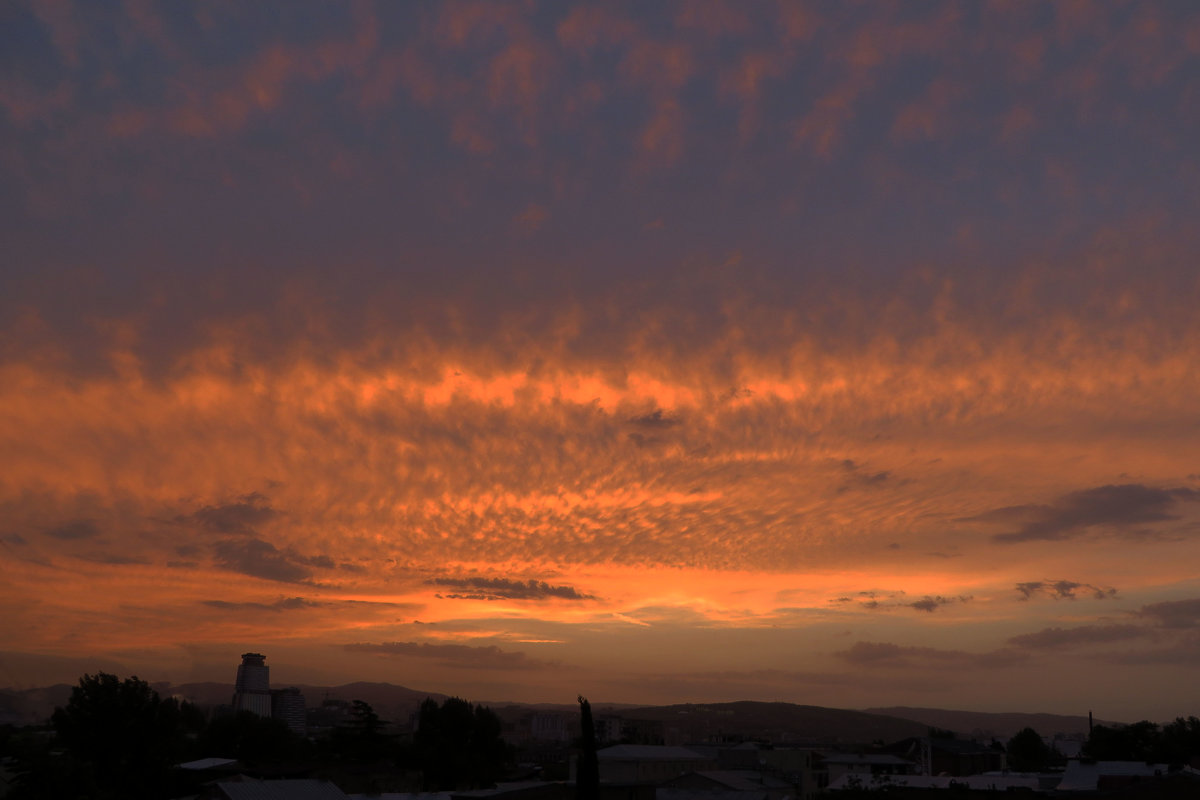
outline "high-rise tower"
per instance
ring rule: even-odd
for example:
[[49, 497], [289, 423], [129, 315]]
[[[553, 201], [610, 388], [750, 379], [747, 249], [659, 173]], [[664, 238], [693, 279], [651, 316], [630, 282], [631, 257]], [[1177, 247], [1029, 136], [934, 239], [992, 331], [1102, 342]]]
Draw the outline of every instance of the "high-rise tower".
[[289, 729], [300, 736], [305, 736], [307, 731], [306, 722], [306, 705], [304, 696], [297, 687], [271, 690], [272, 706], [272, 718], [283, 721]]
[[260, 716], [272, 717], [272, 705], [269, 684], [269, 667], [265, 665], [265, 656], [257, 653], [244, 653], [242, 657], [242, 663], [238, 666], [233, 705], [236, 711], [250, 711]]

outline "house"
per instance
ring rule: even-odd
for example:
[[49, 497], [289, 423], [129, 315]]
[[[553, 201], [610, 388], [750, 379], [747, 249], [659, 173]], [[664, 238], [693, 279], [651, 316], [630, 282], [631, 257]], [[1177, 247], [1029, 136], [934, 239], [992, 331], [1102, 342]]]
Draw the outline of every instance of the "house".
[[617, 745], [597, 751], [601, 783], [616, 784], [637, 784], [656, 785], [693, 771], [717, 768], [717, 762], [685, 747], [654, 745]]
[[670, 800], [682, 793], [691, 792], [701, 796], [721, 797], [725, 800], [794, 800], [797, 796], [797, 786], [790, 781], [767, 772], [756, 770], [704, 770], [686, 774], [670, 780], [658, 787], [657, 800]]
[[348, 800], [348, 796], [332, 782], [309, 779], [260, 780], [244, 776], [238, 778], [209, 785], [200, 796], [201, 800]]
[[894, 775], [882, 775], [844, 774], [829, 784], [828, 788], [830, 792], [867, 790], [885, 792], [894, 792], [901, 789], [926, 790], [944, 790], [955, 792], [955, 796], [964, 791], [996, 793], [1031, 793], [1046, 791], [1048, 787], [1035, 775], [1013, 774], [1001, 774], [962, 776]]
[[458, 791], [449, 793], [450, 800], [574, 800], [576, 792], [574, 786], [563, 782], [529, 781], [518, 781], [516, 782], [501, 782], [489, 789]]
[[1200, 771], [1187, 767], [1172, 771], [1167, 764], [1158, 764], [1130, 761], [1097, 761], [1089, 759], [1070, 759], [1056, 791], [1064, 793], [1075, 792], [1111, 792], [1135, 785], [1173, 782], [1186, 785], [1190, 796], [1200, 796]]
[[911, 737], [882, 748], [882, 752], [890, 753], [915, 762], [918, 766], [917, 772], [924, 774], [950, 776], [965, 776], [1004, 770], [1007, 766], [1004, 750], [995, 747], [967, 740], [933, 737]]
[[828, 780], [831, 785], [843, 775], [869, 776], [890, 775], [905, 775], [914, 774], [918, 771], [916, 763], [892, 754], [870, 754], [826, 753], [822, 758], [828, 774]]

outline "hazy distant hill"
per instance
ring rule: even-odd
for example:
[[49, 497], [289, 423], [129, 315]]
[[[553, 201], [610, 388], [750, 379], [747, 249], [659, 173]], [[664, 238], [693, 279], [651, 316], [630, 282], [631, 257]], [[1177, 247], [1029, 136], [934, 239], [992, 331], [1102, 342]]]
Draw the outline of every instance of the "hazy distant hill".
[[26, 690], [0, 689], [0, 724], [9, 724], [22, 725], [39, 724], [47, 720], [55, 707], [64, 705], [70, 697], [72, 686], [67, 684], [57, 684], [52, 686]]
[[[426, 697], [431, 697], [440, 703], [447, 695], [434, 692], [419, 691], [391, 684], [358, 682], [334, 687], [299, 685], [309, 707], [319, 707], [327, 698], [347, 702], [362, 700], [369, 703], [376, 712], [385, 719], [405, 722]], [[0, 724], [40, 724], [47, 721], [55, 707], [65, 705], [70, 696], [73, 685], [59, 684], [54, 686], [24, 690], [0, 689]], [[165, 682], [155, 682], [150, 685], [163, 697], [174, 696], [205, 706], [229, 705], [235, 688], [232, 683], [200, 682], [175, 685]], [[284, 684], [277, 684], [275, 688], [283, 688]]]
[[[1031, 713], [993, 713], [905, 707], [875, 708], [859, 711], [790, 704], [744, 701], [740, 702], [643, 707], [596, 703], [594, 709], [598, 715], [613, 714], [629, 719], [659, 721], [685, 739], [699, 741], [724, 733], [793, 743], [818, 742], [868, 743], [877, 740], [890, 741], [926, 734], [930, 726], [951, 730], [963, 736], [1008, 738], [1027, 726], [1043, 735], [1087, 733], [1087, 717]], [[318, 707], [327, 699], [343, 701], [364, 700], [384, 719], [404, 723], [427, 696], [440, 703], [447, 695], [385, 683], [360, 682], [331, 687], [300, 685], [309, 707]], [[60, 684], [54, 686], [25, 690], [0, 689], [0, 723], [31, 724], [46, 722], [55, 707], [66, 704], [73, 686]], [[229, 704], [235, 688], [232, 683], [202, 682], [174, 685], [159, 682], [152, 685], [162, 696], [177, 696], [207, 706]], [[559, 710], [566, 714], [579, 713], [577, 704], [486, 703], [511, 722], [534, 708]]]
[[[415, 712], [424, 698], [431, 697], [440, 703], [447, 695], [434, 692], [425, 692], [387, 683], [357, 682], [333, 687], [298, 684], [287, 684], [300, 689], [310, 708], [319, 707], [326, 699], [348, 702], [359, 700], [369, 703], [375, 712], [385, 719], [406, 721], [410, 713]], [[208, 682], [183, 684], [166, 688], [156, 685], [156, 689], [162, 694], [176, 695], [193, 702], [205, 705], [230, 704], [234, 691], [234, 685]], [[285, 684], [274, 683], [272, 688], [284, 688]]]
[[[1088, 731], [1088, 716], [1076, 716], [1035, 713], [994, 713], [906, 707], [867, 708], [868, 713], [888, 715], [916, 721], [924, 725], [955, 731], [961, 735], [980, 737], [1010, 738], [1025, 727], [1031, 727], [1043, 736], [1052, 736], [1058, 733], [1073, 735], [1078, 734], [1086, 735]], [[1113, 725], [1118, 723], [1096, 721], [1097, 724]]]
[[202, 705], [217, 705], [230, 703], [234, 692], [234, 685], [216, 682], [200, 682], [175, 685], [168, 683], [153, 683], [153, 688], [162, 696], [175, 696]]
[[361, 700], [370, 704], [375, 712], [385, 719], [404, 722], [411, 713], [415, 712], [426, 698], [431, 698], [440, 703], [448, 696], [440, 693], [416, 690], [402, 686], [384, 683], [357, 682], [334, 687], [298, 686], [304, 694], [309, 707], [317, 707], [326, 699], [345, 701]]
[[677, 729], [685, 739], [699, 741], [724, 733], [737, 733], [743, 736], [764, 738], [779, 743], [805, 743], [826, 742], [867, 743], [877, 740], [890, 741], [927, 734], [928, 724], [883, 714], [792, 704], [743, 701], [730, 703], [690, 704], [625, 709], [619, 712], [623, 718], [663, 721], [665, 727]]

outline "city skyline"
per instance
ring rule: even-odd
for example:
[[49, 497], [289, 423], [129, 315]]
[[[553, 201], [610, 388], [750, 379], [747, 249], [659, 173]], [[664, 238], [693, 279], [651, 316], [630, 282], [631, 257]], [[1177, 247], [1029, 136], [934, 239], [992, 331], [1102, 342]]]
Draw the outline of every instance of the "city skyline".
[[119, 6], [12, 2], [0, 17], [0, 565], [0, 686], [40, 686], [100, 670], [175, 682], [225, 680], [238, 653], [270, 653], [282, 685], [377, 680], [488, 701], [673, 703], [755, 699], [849, 708], [898, 705], [1068, 713], [1131, 721], [1196, 713], [1200, 651], [1200, 269], [1200, 151], [1200, 10], [1185, 2], [1126, 4], [513, 3], [165, 6], [130, 1]]

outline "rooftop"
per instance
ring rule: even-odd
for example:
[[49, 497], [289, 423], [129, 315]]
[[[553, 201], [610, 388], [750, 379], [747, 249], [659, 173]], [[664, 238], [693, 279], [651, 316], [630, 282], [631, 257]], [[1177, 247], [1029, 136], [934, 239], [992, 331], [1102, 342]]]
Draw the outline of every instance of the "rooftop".
[[684, 747], [671, 746], [622, 744], [598, 750], [597, 757], [602, 760], [669, 760], [673, 761], [686, 760], [705, 760], [705, 756]]

